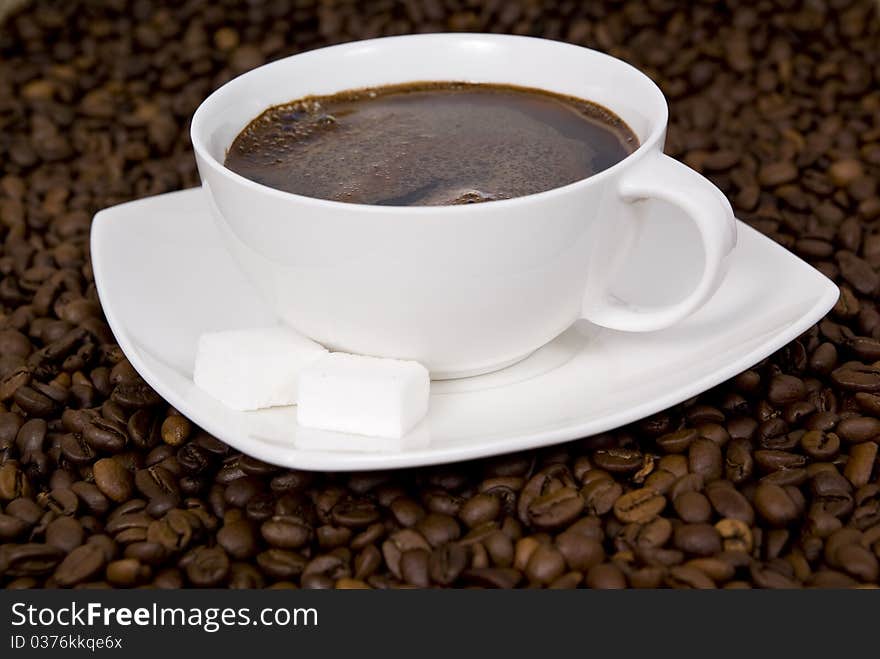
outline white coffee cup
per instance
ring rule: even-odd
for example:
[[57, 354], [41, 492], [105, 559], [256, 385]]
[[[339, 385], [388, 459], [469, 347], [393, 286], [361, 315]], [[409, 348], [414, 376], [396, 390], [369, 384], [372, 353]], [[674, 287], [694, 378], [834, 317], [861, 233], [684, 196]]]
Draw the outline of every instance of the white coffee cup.
[[[461, 377], [491, 371], [518, 361], [557, 336], [581, 317], [616, 330], [647, 331], [671, 326], [702, 306], [719, 286], [737, 237], [731, 205], [710, 181], [662, 152], [669, 108], [660, 90], [647, 76], [626, 63], [596, 51], [549, 40], [490, 34], [433, 34], [385, 38], [344, 44], [299, 54], [262, 66], [223, 85], [203, 102], [192, 119], [191, 136], [204, 189], [230, 252], [285, 322], [329, 348], [354, 353], [419, 360], [435, 378]], [[387, 207], [320, 200], [273, 189], [240, 176], [223, 166], [226, 151], [242, 128], [269, 107], [305, 96], [413, 81], [457, 81], [503, 83], [538, 88], [591, 100], [613, 110], [635, 131], [642, 145], [624, 160], [594, 176], [553, 190], [507, 200], [468, 205], [429, 207]], [[612, 283], [626, 263], [646, 209], [658, 199], [676, 205], [697, 226], [704, 266], [697, 285], [673, 304], [648, 307], [630, 305], [611, 294]]]

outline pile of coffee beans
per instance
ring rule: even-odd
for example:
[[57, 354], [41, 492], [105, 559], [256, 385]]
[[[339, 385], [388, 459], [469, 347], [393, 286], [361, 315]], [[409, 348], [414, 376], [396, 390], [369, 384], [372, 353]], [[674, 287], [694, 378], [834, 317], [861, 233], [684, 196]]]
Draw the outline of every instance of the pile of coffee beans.
[[[183, 2], [57, 0], [28, 4], [0, 25], [0, 566], [0, 587], [247, 587], [306, 588], [471, 587], [836, 587], [877, 585], [880, 572], [880, 307], [880, 19], [873, 0], [829, 0], [545, 2], [503, 0]], [[185, 420], [144, 383], [115, 344], [96, 297], [88, 250], [90, 216], [103, 206], [198, 184], [188, 137], [188, 119], [202, 98], [230, 77], [270, 60], [320, 45], [375, 36], [437, 30], [481, 30], [550, 37], [599, 48], [641, 67], [658, 82], [672, 103], [667, 151], [709, 176], [731, 198], [739, 217], [806, 259], [840, 285], [841, 299], [827, 318], [767, 360], [699, 397], [625, 428], [548, 449], [462, 464], [400, 472], [327, 475], [279, 469], [239, 453]]]

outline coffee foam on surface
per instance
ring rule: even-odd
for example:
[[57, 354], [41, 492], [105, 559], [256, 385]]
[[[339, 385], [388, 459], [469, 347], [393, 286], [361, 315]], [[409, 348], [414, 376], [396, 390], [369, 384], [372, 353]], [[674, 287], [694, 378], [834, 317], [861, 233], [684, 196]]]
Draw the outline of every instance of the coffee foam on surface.
[[488, 85], [427, 83], [297, 101], [270, 109], [250, 124], [235, 141], [227, 157], [227, 166], [243, 175], [270, 186], [308, 196], [350, 202], [389, 205], [440, 205], [510, 198], [558, 187], [587, 177], [619, 161], [637, 146], [637, 139], [620, 120], [592, 103], [535, 90]]

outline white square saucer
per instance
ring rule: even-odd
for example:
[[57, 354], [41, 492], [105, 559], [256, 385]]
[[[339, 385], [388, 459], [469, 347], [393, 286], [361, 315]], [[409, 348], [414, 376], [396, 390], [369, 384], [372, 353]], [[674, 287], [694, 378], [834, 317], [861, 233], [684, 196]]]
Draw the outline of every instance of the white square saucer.
[[[92, 226], [91, 255], [96, 285], [108, 321], [122, 350], [142, 377], [173, 406], [209, 432], [239, 450], [270, 463], [293, 468], [326, 471], [386, 469], [446, 463], [550, 445], [599, 433], [653, 414], [719, 384], [776, 351], [822, 318], [837, 301], [838, 287], [806, 263], [742, 222], [728, 275], [713, 299], [694, 315], [671, 329], [650, 333], [625, 333], [599, 328], [582, 320], [522, 362], [493, 374], [432, 383], [429, 415], [402, 441], [379, 440], [298, 427], [294, 406], [246, 413], [230, 410], [195, 387], [191, 378], [197, 338], [203, 331], [273, 325], [277, 320], [225, 251], [200, 189], [191, 189], [123, 204], [98, 212]], [[674, 209], [656, 204], [663, 221], [650, 222], [641, 243], [652, 247], [633, 258], [632, 278], [620, 284], [620, 295], [642, 296], [642, 301], [665, 302], [673, 275], [681, 292], [702, 265], [688, 250], [695, 237], [686, 223], [673, 217]]]

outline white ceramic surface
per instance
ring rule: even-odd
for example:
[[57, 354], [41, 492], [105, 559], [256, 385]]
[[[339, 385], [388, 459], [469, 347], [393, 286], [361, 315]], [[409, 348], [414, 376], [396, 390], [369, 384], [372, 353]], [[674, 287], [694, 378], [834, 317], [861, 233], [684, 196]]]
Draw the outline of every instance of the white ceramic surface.
[[[721, 289], [702, 309], [672, 328], [651, 333], [631, 333], [609, 330], [581, 321], [528, 358], [502, 371], [465, 379], [433, 382], [429, 416], [402, 442], [380, 442], [297, 427], [295, 407], [244, 413], [227, 409], [196, 388], [191, 379], [196, 340], [202, 331], [273, 324], [278, 320], [228, 256], [209, 213], [203, 191], [196, 189], [150, 198], [104, 210], [95, 217], [92, 232], [92, 263], [101, 302], [118, 342], [139, 373], [168, 401], [206, 430], [248, 454], [278, 465], [323, 471], [383, 469], [449, 462], [543, 446], [602, 432], [667, 408], [734, 376], [792, 340], [827, 313], [837, 299], [837, 287], [807, 264], [745, 225], [739, 224], [740, 241]], [[621, 296], [668, 302], [667, 278], [652, 277], [654, 272], [669, 272], [668, 260], [675, 261], [676, 286], [691, 286], [703, 268], [694, 253], [693, 226], [672, 208], [658, 204], [644, 237], [651, 250], [636, 245], [632, 278], [620, 281]], [[329, 450], [353, 444], [373, 452]]]
[[[668, 110], [659, 87], [637, 69], [608, 55], [561, 42], [508, 35], [432, 34], [375, 39], [315, 50], [266, 64], [231, 81], [210, 95], [194, 114], [191, 135], [200, 174], [226, 245], [280, 318], [304, 334], [338, 351], [419, 360], [438, 378], [485, 372], [516, 361], [558, 336], [581, 316], [606, 327], [640, 332], [671, 326], [700, 307], [719, 286], [736, 240], [731, 205], [709, 180], [662, 153]], [[642, 145], [623, 161], [593, 177], [538, 194], [485, 204], [432, 207], [393, 207], [331, 202], [275, 190], [247, 179], [222, 166], [226, 151], [240, 130], [268, 107], [308, 95], [418, 80], [445, 80], [504, 83], [545, 89], [595, 101], [618, 113], [637, 134]], [[696, 227], [695, 242], [702, 250], [702, 275], [665, 304], [633, 304], [613, 293], [619, 269], [630, 270], [632, 245], [639, 240], [645, 215], [658, 199], [680, 206]], [[675, 274], [656, 272], [668, 289]]]

